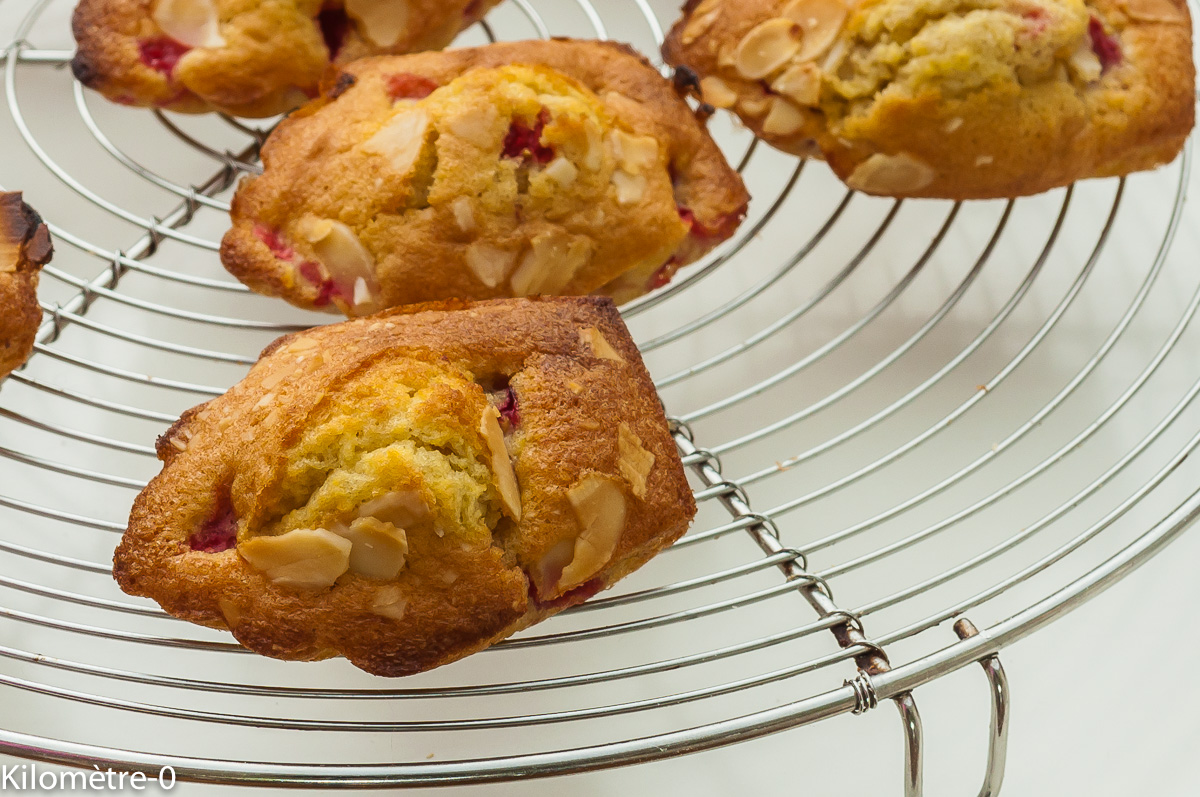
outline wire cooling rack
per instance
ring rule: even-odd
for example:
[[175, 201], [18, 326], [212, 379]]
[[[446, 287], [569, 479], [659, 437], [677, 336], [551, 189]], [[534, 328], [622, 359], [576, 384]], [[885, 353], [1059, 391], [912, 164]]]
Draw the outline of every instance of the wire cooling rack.
[[[181, 779], [278, 785], [377, 786], [482, 782], [610, 767], [710, 748], [894, 701], [904, 722], [906, 795], [921, 793], [921, 727], [913, 690], [949, 672], [981, 661], [992, 689], [992, 738], [983, 794], [995, 794], [1003, 774], [1008, 693], [996, 651], [1081, 603], [1153, 555], [1189, 525], [1200, 507], [1200, 466], [1187, 458], [1200, 440], [1197, 246], [1190, 153], [1155, 173], [1085, 184], [1014, 202], [897, 202], [848, 193], [824, 168], [770, 151], [723, 116], [711, 126], [756, 197], [740, 234], [662, 291], [623, 308], [669, 411], [701, 507], [696, 525], [678, 544], [609, 593], [465, 661], [399, 682], [371, 678], [338, 660], [298, 666], [246, 655], [227, 636], [172, 620], [150, 604], [121, 595], [109, 577], [110, 558], [134, 494], [157, 469], [152, 440], [184, 409], [228, 388], [277, 334], [327, 320], [251, 294], [222, 272], [215, 254], [235, 180], [251, 172], [267, 127], [220, 117], [187, 118], [116, 107], [82, 90], [69, 75], [68, 0], [0, 0], [5, 105], [0, 185], [22, 189], [52, 225], [58, 255], [43, 277], [44, 320], [34, 358], [0, 389], [0, 751], [51, 762], [143, 769], [172, 765]], [[511, 0], [462, 37], [462, 44], [563, 34], [624, 39], [654, 54], [675, 2]]]

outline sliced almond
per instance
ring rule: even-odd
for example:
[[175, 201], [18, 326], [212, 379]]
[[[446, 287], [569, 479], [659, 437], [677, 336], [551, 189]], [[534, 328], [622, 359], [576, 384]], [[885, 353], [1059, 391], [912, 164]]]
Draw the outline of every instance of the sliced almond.
[[378, 588], [375, 592], [371, 606], [371, 611], [375, 614], [398, 621], [404, 618], [407, 602], [400, 587], [395, 585], [386, 585]]
[[410, 14], [408, 0], [345, 0], [344, 7], [347, 15], [359, 23], [363, 35], [379, 47], [391, 47], [397, 45], [408, 30]]
[[[349, 226], [339, 221], [306, 216], [302, 218], [298, 224], [299, 233], [312, 244], [313, 250], [335, 282], [353, 288], [356, 307], [373, 304], [376, 280], [374, 270], [374, 259]], [[363, 285], [357, 284], [361, 278]]]
[[471, 232], [477, 227], [473, 205], [469, 197], [461, 196], [455, 199], [450, 205], [452, 211], [457, 225], [462, 232], [467, 233]]
[[522, 258], [511, 279], [511, 285], [516, 296], [527, 296], [537, 294], [559, 294], [580, 269], [590, 261], [594, 245], [585, 236], [574, 236], [564, 231], [552, 231], [534, 237], [529, 250]]
[[906, 153], [891, 155], [877, 153], [872, 155], [860, 164], [845, 182], [852, 188], [869, 193], [882, 195], [905, 194], [919, 190], [929, 185], [937, 175], [931, 166]]
[[680, 40], [683, 45], [690, 45], [711, 28], [721, 14], [721, 8], [718, 4], [716, 8], [691, 18], [685, 27], [681, 35]]
[[700, 88], [703, 101], [716, 108], [725, 109], [731, 108], [736, 104], [738, 97], [737, 92], [718, 76], [706, 76], [700, 80]]
[[655, 461], [655, 455], [644, 448], [641, 440], [623, 420], [618, 427], [618, 469], [629, 484], [635, 497], [643, 500], [647, 493], [647, 479]]
[[310, 351], [318, 347], [319, 343], [314, 338], [306, 336], [301, 336], [294, 339], [284, 350], [289, 353], [298, 353]]
[[792, 19], [777, 17], [761, 23], [749, 31], [741, 40], [736, 51], [734, 65], [739, 74], [749, 80], [760, 80], [782, 67], [799, 51], [804, 32], [801, 26]]
[[157, 0], [153, 7], [152, 16], [155, 22], [169, 37], [190, 47], [212, 48], [225, 46], [226, 40], [220, 35], [218, 10], [214, 0]]
[[738, 42], [727, 42], [723, 44], [718, 52], [717, 62], [719, 67], [724, 68], [732, 68], [736, 67], [738, 46]]
[[617, 202], [622, 205], [628, 205], [637, 203], [643, 198], [648, 186], [648, 182], [645, 176], [640, 174], [632, 174], [618, 169], [613, 173], [611, 181], [616, 190]]
[[1085, 40], [1080, 42], [1067, 61], [1069, 70], [1076, 80], [1086, 83], [1097, 81], [1101, 78], [1103, 70], [1100, 60], [1090, 45], [1090, 41]]
[[430, 118], [423, 108], [408, 107], [399, 111], [362, 145], [364, 151], [386, 157], [391, 170], [400, 175], [407, 175], [412, 170], [426, 143], [430, 128]]
[[750, 117], [755, 118], [764, 116], [770, 109], [775, 98], [768, 94], [762, 93], [757, 95], [753, 94], [745, 96], [739, 99], [738, 106], [742, 113]]
[[568, 490], [568, 496], [581, 530], [575, 541], [572, 560], [562, 571], [558, 584], [559, 589], [569, 589], [586, 581], [602, 569], [610, 560], [617, 547], [625, 525], [626, 499], [621, 487], [610, 478], [589, 473]]
[[479, 148], [487, 148], [498, 145], [498, 124], [499, 114], [493, 105], [472, 106], [465, 112], [451, 118], [447, 123], [451, 132]]
[[261, 386], [269, 391], [273, 390], [277, 386], [282, 382], [290, 377], [296, 370], [298, 366], [296, 362], [291, 360], [279, 361], [279, 359], [274, 359], [269, 369], [260, 382]]
[[774, 97], [770, 109], [762, 124], [762, 129], [765, 134], [784, 136], [791, 135], [801, 130], [807, 121], [803, 112], [789, 101], [781, 97]]
[[618, 129], [612, 131], [609, 137], [614, 156], [622, 170], [631, 174], [641, 174], [644, 170], [657, 165], [659, 149], [657, 141], [653, 138], [648, 136], [637, 136]]
[[558, 156], [545, 166], [543, 173], [564, 188], [574, 184], [578, 176], [579, 170], [569, 159], [563, 156]]
[[329, 587], [348, 570], [352, 542], [325, 529], [297, 529], [281, 535], [254, 537], [238, 544], [237, 549], [240, 556], [274, 583], [281, 586], [305, 589], [320, 589]]
[[784, 96], [802, 106], [815, 107], [819, 104], [822, 79], [822, 71], [814, 63], [803, 63], [793, 65], [787, 69], [771, 83], [772, 90], [779, 94]]
[[369, 516], [353, 520], [348, 526], [338, 524], [329, 529], [334, 533], [350, 541], [352, 546], [349, 558], [349, 571], [366, 577], [388, 580], [395, 579], [406, 563], [408, 544], [405, 530], [375, 517]]
[[481, 417], [480, 432], [484, 436], [490, 450], [492, 469], [495, 475], [503, 509], [506, 515], [517, 522], [521, 519], [521, 504], [519, 487], [505, 443], [503, 431], [499, 423], [499, 411], [490, 404], [485, 409]]
[[801, 61], [809, 61], [818, 58], [830, 48], [840, 32], [847, 16], [847, 7], [839, 0], [793, 0], [783, 9], [783, 16], [799, 24], [803, 30], [803, 45], [796, 57]]
[[516, 253], [511, 251], [503, 250], [481, 242], [476, 242], [469, 245], [465, 251], [465, 260], [467, 265], [480, 281], [489, 288], [493, 288], [500, 284], [511, 270], [516, 258]]
[[580, 341], [584, 346], [589, 347], [598, 358], [611, 360], [624, 364], [625, 360], [621, 356], [596, 327], [587, 327], [579, 330]]
[[353, 299], [356, 311], [363, 315], [376, 305], [376, 299], [364, 277], [357, 277], [354, 283], [354, 288]]
[[546, 554], [539, 559], [534, 574], [536, 583], [542, 591], [553, 591], [560, 580], [563, 571], [571, 562], [574, 556], [575, 537], [557, 542]]
[[227, 627], [231, 630], [237, 626], [242, 618], [243, 614], [238, 605], [228, 598], [224, 597], [218, 597], [217, 602], [218, 608], [224, 618]]
[[410, 529], [428, 522], [432, 517], [429, 507], [416, 490], [396, 490], [384, 494], [361, 505], [355, 513], [360, 518], [373, 518], [403, 529]]

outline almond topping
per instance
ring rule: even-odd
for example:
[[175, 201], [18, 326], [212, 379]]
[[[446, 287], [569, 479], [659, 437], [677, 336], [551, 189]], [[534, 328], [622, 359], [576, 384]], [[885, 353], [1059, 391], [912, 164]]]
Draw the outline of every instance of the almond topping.
[[460, 230], [465, 233], [473, 231], [477, 226], [474, 214], [474, 210], [470, 198], [465, 196], [460, 196], [453, 201], [450, 206], [455, 218], [455, 221]]
[[369, 310], [374, 303], [373, 288], [375, 284], [374, 260], [350, 227], [339, 221], [306, 216], [298, 224], [299, 232], [312, 244], [313, 250], [335, 282], [352, 287], [354, 292], [355, 310]]
[[768, 94], [759, 94], [742, 97], [739, 101], [738, 106], [745, 115], [755, 118], [761, 117], [769, 111], [775, 98]]
[[233, 601], [225, 597], [218, 597], [217, 602], [218, 608], [226, 622], [227, 627], [231, 630], [240, 623], [242, 616], [242, 611]]
[[1093, 50], [1089, 40], [1085, 38], [1078, 45], [1068, 60], [1068, 67], [1073, 76], [1079, 81], [1088, 83], [1100, 80], [1103, 70], [1103, 66], [1099, 58]]
[[715, 76], [706, 76], [700, 80], [700, 87], [703, 100], [714, 108], [727, 109], [734, 106], [738, 98], [736, 91], [720, 78]]
[[599, 330], [595, 326], [579, 329], [579, 336], [582, 344], [590, 348], [597, 357], [614, 361], [624, 364], [625, 360], [611, 345]]
[[802, 106], [811, 107], [817, 106], [819, 102], [822, 79], [822, 71], [813, 63], [802, 63], [791, 66], [771, 83], [772, 90], [787, 97]]
[[487, 244], [476, 242], [468, 246], [465, 251], [465, 260], [467, 265], [480, 281], [489, 288], [493, 288], [500, 284], [510, 271], [516, 258], [516, 253], [496, 248]]
[[350, 541], [352, 546], [349, 558], [349, 571], [366, 577], [389, 580], [395, 579], [405, 564], [408, 551], [406, 532], [393, 524], [374, 517], [361, 517], [351, 522], [349, 526], [338, 524], [331, 528], [332, 532]]
[[931, 184], [937, 175], [929, 165], [906, 153], [891, 155], [876, 153], [860, 163], [846, 181], [850, 187], [868, 193], [884, 195], [901, 194], [917, 191]]
[[762, 129], [765, 134], [785, 136], [793, 134], [799, 131], [804, 127], [806, 120], [805, 113], [782, 97], [774, 97], [770, 110], [763, 122]]
[[828, 50], [838, 36], [847, 15], [847, 7], [839, 0], [793, 0], [783, 11], [784, 16], [800, 25], [803, 30], [803, 46], [798, 55], [798, 61], [808, 61], [816, 59]]
[[313, 338], [305, 336], [301, 336], [292, 341], [284, 350], [289, 353], [296, 353], [308, 351], [319, 346], [318, 342]]
[[220, 33], [218, 12], [214, 0], [159, 0], [155, 3], [152, 16], [156, 24], [171, 38], [190, 47], [201, 47], [212, 48], [225, 46], [226, 42]]
[[568, 496], [581, 530], [575, 541], [573, 557], [560, 576], [558, 587], [565, 590], [582, 583], [592, 577], [608, 563], [616, 549], [625, 525], [626, 499], [619, 485], [610, 478], [596, 474], [586, 475], [568, 490]]
[[770, 113], [767, 114], [767, 118], [762, 120], [762, 131], [770, 136], [789, 136], [802, 130], [806, 119], [803, 111], [781, 97], [774, 97], [774, 102], [770, 103]]
[[278, 365], [273, 365], [262, 379], [260, 384], [269, 391], [272, 390], [280, 383], [291, 376], [295, 371], [297, 367], [296, 363], [292, 362], [284, 362]]
[[521, 505], [519, 488], [509, 455], [505, 444], [503, 431], [499, 423], [499, 412], [495, 407], [489, 404], [482, 414], [480, 430], [487, 442], [491, 453], [491, 465], [496, 478], [498, 490], [500, 494], [502, 506], [507, 516], [516, 521], [521, 520]]
[[397, 174], [406, 175], [411, 171], [422, 151], [426, 142], [430, 128], [430, 118], [423, 108], [406, 108], [396, 114], [362, 145], [364, 151], [386, 157], [390, 168]]
[[718, 52], [718, 66], [722, 68], [732, 68], [736, 66], [738, 45], [736, 42], [726, 42]]
[[558, 541], [539, 560], [533, 575], [540, 593], [549, 595], [553, 593], [556, 589], [563, 571], [571, 562], [574, 556], [575, 538]]
[[640, 439], [623, 420], [618, 428], [618, 469], [629, 484], [635, 497], [643, 500], [647, 493], [647, 478], [655, 462], [655, 455], [644, 448]]
[[481, 148], [489, 148], [495, 145], [500, 137], [498, 121], [500, 116], [494, 106], [487, 105], [480, 107], [473, 107], [461, 114], [450, 119], [448, 123], [449, 129], [456, 135], [474, 145]]
[[690, 45], [697, 39], [710, 29], [720, 15], [722, 7], [718, 6], [710, 11], [692, 18], [683, 30], [680, 40], [683, 45]]
[[613, 173], [611, 180], [617, 191], [617, 200], [619, 204], [624, 205], [635, 204], [643, 198], [647, 187], [647, 180], [645, 176], [638, 174], [631, 174], [622, 170], [618, 170]]
[[429, 508], [416, 490], [398, 490], [386, 493], [361, 505], [355, 514], [360, 518], [374, 518], [402, 529], [411, 529], [429, 521], [432, 516]]
[[409, 9], [407, 0], [345, 0], [344, 6], [346, 14], [358, 22], [364, 35], [376, 45], [382, 47], [392, 47], [399, 43], [408, 28]]
[[621, 169], [631, 174], [639, 174], [645, 169], [658, 164], [658, 143], [654, 138], [647, 136], [635, 136], [618, 129], [613, 131], [610, 135], [610, 142], [615, 157]]
[[386, 585], [377, 589], [373, 598], [371, 610], [375, 614], [398, 621], [403, 619], [405, 613], [407, 602], [400, 587], [395, 585]]
[[352, 542], [324, 529], [297, 529], [281, 535], [254, 537], [238, 544], [238, 552], [250, 565], [264, 573], [272, 582], [281, 586], [308, 589], [319, 589], [329, 587], [348, 570]]
[[563, 231], [554, 231], [535, 236], [532, 241], [530, 249], [522, 258], [519, 266], [512, 276], [511, 283], [514, 293], [518, 296], [527, 296], [535, 294], [560, 294], [579, 270], [591, 259], [593, 246], [590, 240], [583, 236], [573, 236]]
[[571, 185], [576, 181], [578, 174], [578, 169], [570, 160], [563, 156], [559, 156], [546, 165], [543, 172], [547, 177], [553, 180], [562, 187], [567, 187]]
[[800, 48], [803, 29], [795, 20], [784, 18], [774, 18], [761, 23], [747, 33], [738, 46], [735, 56], [735, 69], [748, 80], [761, 80], [786, 64]]

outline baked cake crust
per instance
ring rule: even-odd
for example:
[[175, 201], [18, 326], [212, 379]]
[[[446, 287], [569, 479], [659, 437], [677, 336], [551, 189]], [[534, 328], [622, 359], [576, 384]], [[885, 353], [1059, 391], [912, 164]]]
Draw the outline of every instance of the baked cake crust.
[[[662, 48], [668, 62], [695, 72], [707, 102], [733, 110], [754, 133], [784, 152], [825, 158], [838, 177], [854, 188], [876, 195], [962, 199], [1008, 197], [1037, 193], [1084, 178], [1123, 175], [1168, 163], [1177, 155], [1193, 125], [1195, 84], [1189, 11], [1184, 0], [919, 0], [866, 0], [851, 7], [832, 0], [692, 0]], [[785, 23], [768, 23], [781, 16], [797, 20], [795, 30], [802, 43], [792, 60]], [[738, 51], [752, 32], [751, 46]]]
[[[77, 52], [71, 64], [79, 81], [119, 103], [190, 113], [221, 111], [243, 117], [266, 117], [292, 110], [316, 94], [319, 80], [330, 64], [342, 64], [370, 55], [444, 48], [462, 30], [482, 18], [499, 0], [353, 0], [346, 4], [357, 16], [347, 14], [342, 4], [314, 0], [81, 0], [72, 19]], [[391, 9], [376, 23], [376, 4]], [[183, 42], [164, 31], [164, 24], [191, 43]]]
[[51, 260], [52, 245], [48, 229], [36, 211], [23, 202], [21, 192], [0, 192], [0, 379], [6, 376], [26, 361], [32, 351], [38, 326], [42, 316], [36, 293], [41, 267]]
[[[283, 659], [314, 660], [340, 655], [369, 672], [392, 676], [414, 673], [461, 658], [586, 598], [640, 566], [685, 532], [696, 507], [652, 383], [610, 299], [587, 297], [425, 304], [286, 336], [270, 346], [244, 380], [225, 394], [186, 413], [157, 443], [163, 470], [138, 497], [114, 560], [114, 577], [127, 593], [154, 598], [169, 614], [231, 633], [254, 652]], [[246, 559], [247, 542], [334, 518], [354, 513], [355, 502], [403, 487], [430, 500], [436, 532], [409, 525], [407, 561], [394, 579], [369, 578], [351, 570], [323, 589], [286, 586]], [[393, 418], [404, 412], [427, 471], [357, 493], [368, 459], [376, 463], [407, 449], [401, 442], [367, 451], [356, 463], [328, 471], [311, 494], [289, 497], [312, 461], [338, 456], [374, 428], [363, 416]], [[503, 480], [480, 435], [479, 419], [494, 403], [502, 416], [519, 490], [519, 521], [503, 498]], [[609, 555], [599, 536], [582, 546], [588, 512], [575, 506], [584, 481], [621, 497], [591, 520], [625, 516]], [[462, 455], [445, 477], [461, 485], [467, 472], [483, 472], [476, 503], [444, 490], [434, 477], [448, 451]], [[312, 448], [343, 403], [354, 427]], [[394, 407], [380, 399], [403, 380], [412, 380]], [[457, 513], [478, 510], [488, 525], [457, 524]]]
[[[309, 308], [336, 308], [353, 316], [412, 302], [457, 298], [482, 299], [517, 295], [603, 293], [623, 302], [667, 282], [678, 269], [732, 234], [744, 215], [749, 194], [696, 115], [650, 64], [626, 46], [606, 42], [555, 40], [495, 44], [479, 48], [366, 59], [347, 66], [323, 85], [323, 95], [282, 122], [263, 146], [264, 175], [243, 180], [232, 203], [233, 226], [220, 249], [225, 268], [254, 290]], [[332, 221], [342, 226], [353, 266], [336, 268], [331, 254], [312, 242], [314, 225]], [[522, 267], [531, 251], [547, 263], [544, 273], [525, 279]], [[355, 273], [373, 284], [356, 288]]]

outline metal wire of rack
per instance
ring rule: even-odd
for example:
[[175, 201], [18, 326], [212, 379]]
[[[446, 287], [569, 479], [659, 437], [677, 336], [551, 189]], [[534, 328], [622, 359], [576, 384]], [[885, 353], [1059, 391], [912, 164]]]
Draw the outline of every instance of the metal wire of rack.
[[[108, 577], [110, 555], [133, 496], [156, 469], [152, 439], [185, 408], [232, 385], [272, 337], [322, 320], [251, 294], [221, 272], [214, 254], [237, 177], [252, 172], [267, 129], [229, 118], [183, 118], [113, 107], [83, 91], [66, 73], [65, 0], [3, 0], [12, 31], [0, 21], [5, 98], [14, 145], [0, 170], [3, 187], [22, 187], [49, 220], [59, 253], [43, 279], [44, 320], [33, 360], [0, 389], [0, 689], [6, 708], [0, 751], [70, 765], [173, 766], [180, 777], [206, 782], [336, 787], [473, 783], [590, 770], [699, 751], [895, 701], [906, 733], [905, 794], [922, 793], [922, 731], [913, 691], [937, 677], [980, 661], [992, 691], [992, 734], [983, 794], [996, 794], [1003, 776], [1009, 691], [996, 652], [1093, 596], [1169, 544], [1200, 512], [1199, 467], [1187, 459], [1200, 440], [1195, 370], [1200, 277], [1171, 247], [1189, 214], [1190, 150], [1166, 169], [1124, 180], [1096, 181], [1017, 202], [959, 203], [882, 201], [847, 192], [821, 167], [768, 151], [723, 118], [713, 129], [756, 197], [740, 234], [665, 289], [623, 308], [664, 398], [702, 512], [682, 541], [613, 591], [467, 661], [396, 684], [376, 681], [337, 661], [293, 667], [249, 656], [224, 636], [174, 621], [154, 606], [122, 596]], [[623, 38], [654, 54], [675, 4], [643, 0], [561, 3], [513, 0], [463, 36], [466, 43], [565, 34]], [[49, 718], [65, 706], [85, 717], [67, 739]], [[424, 739], [436, 731], [441, 761], [423, 760]]]

